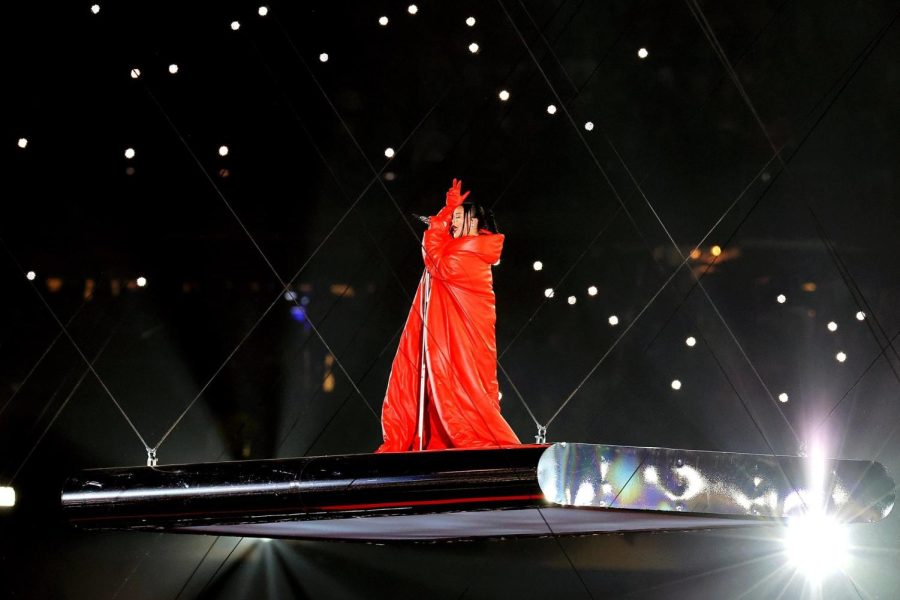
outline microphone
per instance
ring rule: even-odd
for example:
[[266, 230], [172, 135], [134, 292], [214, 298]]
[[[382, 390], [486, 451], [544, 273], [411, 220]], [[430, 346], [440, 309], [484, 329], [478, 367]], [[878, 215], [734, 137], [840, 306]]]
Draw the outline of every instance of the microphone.
[[415, 213], [411, 213], [412, 216], [426, 225], [430, 225], [430, 221], [431, 217], [419, 215]]

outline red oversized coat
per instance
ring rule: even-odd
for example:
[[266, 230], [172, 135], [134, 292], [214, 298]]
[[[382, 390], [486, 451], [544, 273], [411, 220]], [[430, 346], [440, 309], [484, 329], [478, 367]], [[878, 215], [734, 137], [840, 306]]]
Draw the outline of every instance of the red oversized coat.
[[[504, 236], [483, 231], [477, 236], [451, 238], [449, 227], [455, 205], [448, 205], [432, 218], [424, 236], [423, 255], [425, 266], [431, 277], [431, 291], [425, 320], [426, 403], [423, 446], [427, 449], [514, 446], [521, 442], [500, 414], [495, 326], [496, 317], [491, 268], [500, 258]], [[422, 305], [425, 275], [417, 290], [393, 363], [382, 411], [383, 443], [376, 452], [408, 451], [418, 449], [418, 404], [422, 350]]]

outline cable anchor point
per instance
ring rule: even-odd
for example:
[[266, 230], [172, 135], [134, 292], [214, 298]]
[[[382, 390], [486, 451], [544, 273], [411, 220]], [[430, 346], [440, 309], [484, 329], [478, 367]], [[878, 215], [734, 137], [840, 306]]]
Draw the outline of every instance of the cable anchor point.
[[547, 426], [538, 425], [537, 429], [537, 433], [535, 436], [535, 443], [542, 444], [546, 443]]
[[158, 462], [157, 451], [154, 447], [153, 449], [147, 448], [147, 467], [156, 467]]

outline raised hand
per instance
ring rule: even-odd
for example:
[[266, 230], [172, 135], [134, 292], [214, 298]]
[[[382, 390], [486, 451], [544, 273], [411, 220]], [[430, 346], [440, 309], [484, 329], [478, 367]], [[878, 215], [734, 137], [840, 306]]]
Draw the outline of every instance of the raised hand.
[[461, 192], [462, 181], [454, 178], [451, 188], [448, 191], [446, 197], [446, 205], [455, 208], [463, 203], [470, 193], [468, 190], [464, 195]]

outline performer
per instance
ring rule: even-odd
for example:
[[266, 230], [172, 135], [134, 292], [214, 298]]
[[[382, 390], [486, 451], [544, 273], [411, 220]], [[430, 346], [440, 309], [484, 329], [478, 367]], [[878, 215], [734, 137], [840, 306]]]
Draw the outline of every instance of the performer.
[[490, 213], [477, 203], [465, 201], [470, 192], [461, 193], [462, 182], [455, 179], [446, 196], [446, 206], [430, 219], [423, 243], [424, 272], [416, 293], [393, 363], [382, 411], [383, 443], [377, 452], [392, 452], [430, 449], [510, 446], [521, 443], [500, 413], [495, 326], [496, 316], [491, 267], [499, 261], [504, 238], [497, 230]]

